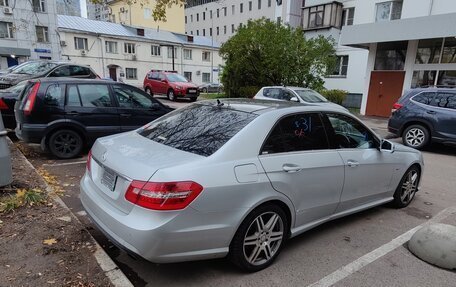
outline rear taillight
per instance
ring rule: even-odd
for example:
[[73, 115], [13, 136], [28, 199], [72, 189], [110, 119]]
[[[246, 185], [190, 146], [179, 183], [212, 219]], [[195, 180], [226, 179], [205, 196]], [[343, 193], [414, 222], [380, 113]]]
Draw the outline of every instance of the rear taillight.
[[392, 112], [394, 112], [398, 110], [403, 107], [403, 105], [398, 103], [396, 103], [393, 105]]
[[30, 115], [30, 114], [33, 109], [40, 86], [40, 82], [36, 82], [32, 88], [28, 96], [25, 104], [23, 110], [25, 115]]
[[165, 182], [163, 183], [155, 182], [133, 181], [128, 188], [125, 197], [129, 202], [145, 208], [156, 210], [179, 210], [188, 206], [202, 191], [203, 187], [197, 183], [191, 181], [171, 182]]
[[4, 102], [2, 98], [0, 98], [0, 110], [4, 110], [8, 109], [8, 107], [5, 102]]
[[91, 163], [92, 155], [92, 151], [90, 150], [87, 156], [87, 160], [86, 167], [89, 172], [91, 171]]

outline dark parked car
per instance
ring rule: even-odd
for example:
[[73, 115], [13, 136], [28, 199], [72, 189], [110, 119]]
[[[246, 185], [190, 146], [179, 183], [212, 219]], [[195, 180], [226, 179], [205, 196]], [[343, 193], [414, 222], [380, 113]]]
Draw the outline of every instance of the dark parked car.
[[392, 114], [388, 123], [388, 130], [398, 136], [402, 137], [403, 143], [408, 146], [418, 149], [425, 147], [430, 141], [454, 145], [456, 142], [456, 89], [432, 87], [434, 88], [420, 88], [411, 90], [405, 93], [393, 106]]
[[69, 77], [93, 79], [100, 77], [89, 67], [64, 62], [52, 61], [32, 61], [30, 62], [26, 62], [15, 68], [9, 74], [0, 75], [0, 89], [6, 89], [19, 83], [24, 80], [48, 77]]
[[3, 121], [6, 128], [13, 129], [16, 127], [16, 123], [14, 113], [14, 106], [17, 99], [19, 95], [26, 85], [27, 81], [23, 81], [16, 85], [4, 90], [0, 90], [0, 110], [2, 114]]
[[15, 105], [15, 114], [17, 123], [16, 134], [23, 141], [33, 143], [41, 143], [42, 148], [48, 150], [58, 158], [71, 158], [77, 156], [85, 145], [91, 145], [96, 138], [135, 129], [140, 127], [154, 120], [171, 111], [172, 109], [162, 104], [140, 89], [125, 84], [100, 80], [88, 80], [65, 78], [42, 78], [28, 82]]
[[198, 87], [199, 91], [205, 93], [218, 93], [223, 91], [223, 85], [219, 83], [205, 83], [207, 84], [203, 84]]

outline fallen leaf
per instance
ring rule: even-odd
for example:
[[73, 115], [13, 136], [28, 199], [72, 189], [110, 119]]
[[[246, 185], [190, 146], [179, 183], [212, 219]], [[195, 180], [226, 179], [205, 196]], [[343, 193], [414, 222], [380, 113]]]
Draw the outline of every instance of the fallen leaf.
[[54, 238], [49, 239], [43, 240], [43, 244], [50, 245], [56, 244], [57, 242], [58, 241]]

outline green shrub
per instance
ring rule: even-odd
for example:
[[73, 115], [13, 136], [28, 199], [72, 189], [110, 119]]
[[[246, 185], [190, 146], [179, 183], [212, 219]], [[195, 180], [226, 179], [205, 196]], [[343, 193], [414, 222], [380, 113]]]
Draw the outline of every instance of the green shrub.
[[246, 86], [244, 87], [240, 87], [239, 90], [239, 96], [245, 98], [253, 98], [255, 95], [260, 89], [259, 87], [255, 86]]
[[333, 90], [323, 90], [319, 92], [328, 100], [334, 103], [341, 105], [345, 99], [348, 93], [347, 91], [335, 89], [331, 89]]

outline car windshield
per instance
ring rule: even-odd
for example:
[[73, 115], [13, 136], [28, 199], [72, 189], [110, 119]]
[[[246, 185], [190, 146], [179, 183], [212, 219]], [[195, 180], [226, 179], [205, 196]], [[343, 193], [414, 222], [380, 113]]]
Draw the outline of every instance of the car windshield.
[[33, 62], [26, 65], [14, 69], [13, 74], [42, 74], [45, 72], [50, 70], [58, 65], [57, 63], [47, 62]]
[[176, 74], [168, 74], [167, 77], [170, 82], [188, 82], [188, 80], [184, 77], [182, 75]]
[[257, 116], [255, 114], [224, 108], [195, 104], [175, 111], [168, 114], [151, 123], [151, 125], [139, 130], [138, 133], [156, 142], [184, 151], [204, 156], [209, 156], [215, 152]]
[[312, 103], [327, 102], [328, 100], [318, 93], [312, 90], [294, 90], [301, 98], [304, 102]]
[[27, 82], [28, 81], [23, 81], [19, 83], [14, 86], [8, 88], [3, 90], [5, 92], [16, 93], [20, 93], [25, 86]]

